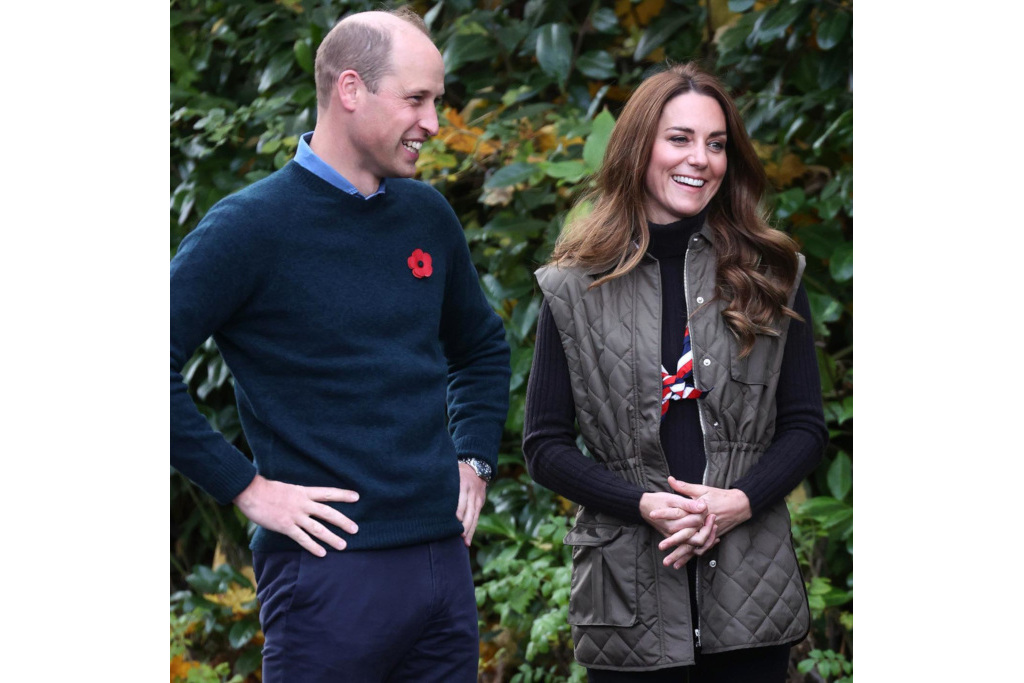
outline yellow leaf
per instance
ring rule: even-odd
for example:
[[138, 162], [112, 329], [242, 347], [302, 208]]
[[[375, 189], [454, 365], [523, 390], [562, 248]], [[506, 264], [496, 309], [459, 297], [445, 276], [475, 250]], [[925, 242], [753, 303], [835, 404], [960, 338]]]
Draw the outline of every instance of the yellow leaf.
[[794, 504], [799, 504], [805, 502], [808, 498], [807, 492], [802, 483], [786, 497], [787, 502]]
[[759, 159], [766, 161], [771, 159], [776, 147], [775, 145], [769, 145], [756, 140], [751, 140], [752, 144]]
[[189, 670], [199, 666], [199, 662], [185, 661], [181, 655], [172, 658], [170, 662], [170, 683], [176, 683], [187, 678]]
[[801, 160], [794, 154], [790, 153], [785, 155], [780, 163], [775, 163], [770, 161], [765, 163], [765, 173], [776, 187], [785, 187], [791, 184], [793, 180], [803, 175], [807, 168]]
[[229, 588], [225, 592], [218, 594], [204, 594], [204, 597], [212, 602], [229, 607], [231, 608], [234, 615], [240, 616], [250, 614], [256, 610], [251, 604], [256, 598], [256, 592], [250, 588], [244, 588], [236, 584], [232, 583]]
[[223, 551], [220, 540], [216, 545], [213, 559], [211, 565], [212, 569], [216, 569], [227, 562], [226, 555]]
[[465, 128], [466, 126], [465, 122], [461, 114], [460, 114], [453, 108], [449, 107], [445, 107], [443, 114], [453, 128]]
[[623, 17], [629, 13], [631, 5], [632, 4], [630, 0], [616, 0], [615, 6], [615, 10], [616, 16]]
[[728, 7], [728, 0], [708, 0], [707, 9], [709, 17], [709, 24], [716, 35], [716, 40], [718, 30], [737, 21], [741, 15], [730, 11]]
[[558, 139], [555, 133], [555, 126], [552, 124], [548, 124], [537, 130], [535, 140], [535, 146], [540, 151], [549, 151], [557, 147]]
[[636, 11], [641, 25], [647, 26], [651, 20], [660, 14], [665, 4], [665, 0], [644, 0], [636, 6]]
[[642, 26], [648, 25], [652, 19], [660, 14], [665, 4], [665, 0], [643, 0], [639, 4], [633, 5], [630, 0], [617, 0], [615, 8], [615, 12], [622, 20], [623, 25], [630, 27], [637, 25]]
[[607, 92], [607, 99], [620, 102], [624, 102], [628, 99], [632, 92], [632, 90], [618, 85], [612, 85]]
[[576, 508], [576, 504], [569, 500], [561, 496], [556, 496], [556, 501], [558, 505], [559, 512], [563, 515], [568, 514]]
[[501, 146], [499, 142], [495, 140], [478, 140], [478, 147], [476, 153], [476, 157], [479, 159], [495, 153], [501, 150]]
[[256, 586], [257, 584], [255, 577], [253, 568], [250, 566], [246, 566], [241, 568], [239, 572], [244, 576], [251, 582], [253, 586]]
[[444, 128], [439, 131], [438, 137], [448, 149], [465, 153], [472, 153], [476, 147], [476, 138], [473, 136], [460, 131], [454, 128]]

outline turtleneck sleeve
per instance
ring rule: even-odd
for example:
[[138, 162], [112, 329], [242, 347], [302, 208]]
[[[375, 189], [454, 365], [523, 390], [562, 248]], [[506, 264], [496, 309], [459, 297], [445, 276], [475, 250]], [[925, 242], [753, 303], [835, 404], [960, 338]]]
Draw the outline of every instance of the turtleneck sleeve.
[[548, 304], [544, 300], [539, 316], [535, 349], [527, 390], [524, 426], [523, 450], [529, 474], [536, 482], [573, 502], [633, 523], [643, 523], [639, 510], [640, 499], [645, 491], [608, 470], [602, 465], [584, 455], [576, 445], [575, 410], [568, 366], [558, 331]]

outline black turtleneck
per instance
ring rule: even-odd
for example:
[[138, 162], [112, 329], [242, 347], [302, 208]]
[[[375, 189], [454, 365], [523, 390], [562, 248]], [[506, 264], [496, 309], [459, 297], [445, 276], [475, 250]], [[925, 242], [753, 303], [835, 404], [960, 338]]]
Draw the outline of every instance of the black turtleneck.
[[[545, 300], [540, 311], [534, 357], [527, 390], [523, 447], [528, 468], [535, 481], [576, 503], [636, 523], [643, 522], [638, 505], [644, 490], [616, 475], [583, 454], [576, 445], [575, 412], [566, 357], [550, 310]], [[790, 493], [820, 462], [827, 439], [808, 299], [801, 284], [793, 307], [807, 322], [791, 321], [776, 395], [777, 407], [776, 430], [772, 444], [749, 472], [732, 485], [747, 494], [753, 514]], [[650, 240], [647, 252], [659, 261], [662, 285], [662, 366], [673, 372], [682, 351], [687, 312], [683, 277], [684, 259], [690, 235], [701, 227], [704, 213], [667, 225], [649, 224]], [[660, 437], [670, 473], [678, 479], [699, 484], [703, 480], [705, 453], [696, 400], [673, 400], [660, 426]]]

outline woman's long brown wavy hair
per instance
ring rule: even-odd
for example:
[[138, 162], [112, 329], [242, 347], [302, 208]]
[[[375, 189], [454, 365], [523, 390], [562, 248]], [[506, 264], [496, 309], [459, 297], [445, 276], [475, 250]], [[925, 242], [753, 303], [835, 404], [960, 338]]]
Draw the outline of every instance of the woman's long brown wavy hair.
[[722, 108], [727, 124], [727, 171], [718, 191], [709, 204], [707, 221], [713, 232], [717, 257], [716, 294], [728, 303], [722, 314], [741, 344], [741, 357], [750, 353], [757, 333], [779, 335], [776, 327], [784, 315], [799, 318], [786, 304], [798, 270], [797, 245], [788, 235], [769, 226], [761, 206], [769, 184], [735, 104], [719, 80], [693, 63], [673, 65], [644, 81], [629, 98], [611, 135], [602, 165], [596, 176], [596, 187], [579, 201], [594, 203], [591, 212], [568, 222], [556, 243], [550, 263], [591, 269], [603, 274], [590, 286], [596, 287], [630, 272], [642, 259], [650, 241], [645, 206], [647, 195], [645, 181], [660, 118], [665, 105], [676, 96], [690, 92], [713, 97]]

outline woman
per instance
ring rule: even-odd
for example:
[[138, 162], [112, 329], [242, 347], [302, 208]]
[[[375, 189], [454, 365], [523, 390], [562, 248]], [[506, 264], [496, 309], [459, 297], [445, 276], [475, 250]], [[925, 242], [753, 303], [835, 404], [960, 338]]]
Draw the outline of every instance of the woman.
[[[790, 646], [804, 637], [810, 627], [807, 599], [793, 547], [785, 498], [819, 463], [827, 441], [807, 295], [800, 282], [804, 261], [791, 238], [767, 225], [760, 208], [768, 184], [734, 103], [718, 80], [691, 63], [671, 67], [641, 83], [627, 103], [613, 131], [587, 215], [570, 222], [558, 240], [550, 263], [536, 272], [544, 297], [526, 405], [524, 451], [532, 478], [581, 506], [566, 543], [573, 546], [573, 579], [569, 613], [577, 660], [587, 668], [589, 681], [785, 681]], [[576, 447], [576, 422], [591, 459]]]

